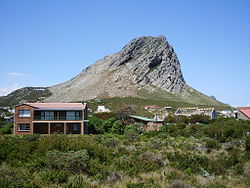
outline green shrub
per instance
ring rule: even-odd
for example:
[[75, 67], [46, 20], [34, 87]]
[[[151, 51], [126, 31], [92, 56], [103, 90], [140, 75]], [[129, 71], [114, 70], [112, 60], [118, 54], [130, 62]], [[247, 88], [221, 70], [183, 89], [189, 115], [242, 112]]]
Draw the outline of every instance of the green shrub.
[[24, 134], [23, 139], [28, 142], [34, 141], [38, 141], [40, 138], [40, 134], [30, 134], [29, 135], [25, 135]]
[[62, 183], [67, 182], [68, 176], [69, 175], [67, 171], [61, 170], [46, 170], [41, 173], [41, 176], [42, 180], [48, 183], [60, 183], [58, 184]]
[[86, 171], [89, 158], [88, 154], [86, 150], [80, 150], [75, 152], [73, 151], [65, 152], [67, 153], [56, 151], [51, 151], [47, 153], [46, 158], [47, 159], [46, 162], [47, 167], [52, 168], [50, 169], [55, 169], [59, 170], [60, 169], [64, 169], [69, 171], [73, 173], [77, 173], [81, 172]]
[[210, 149], [219, 149], [220, 146], [218, 141], [213, 139], [207, 139], [206, 142], [206, 147]]
[[200, 115], [196, 114], [198, 115], [193, 115], [189, 118], [189, 122], [195, 124], [195, 123], [199, 123], [208, 124], [210, 121], [210, 117], [205, 115]]
[[174, 116], [170, 115], [168, 115], [163, 121], [164, 125], [165, 125], [169, 123], [175, 123], [175, 119]]
[[12, 131], [13, 125], [14, 124], [10, 123], [3, 122], [3, 124], [4, 126], [0, 128], [0, 134], [12, 134]]
[[94, 117], [104, 120], [109, 120], [107, 119], [113, 118], [118, 119], [118, 115], [116, 113], [110, 112], [104, 112], [102, 113], [98, 113], [94, 114]]
[[33, 177], [32, 176], [27, 170], [20, 167], [19, 168], [10, 166], [10, 165], [3, 163], [0, 167], [0, 187], [21, 187], [25, 187], [36, 188], [40, 187], [36, 182], [32, 182]]
[[161, 186], [157, 184], [153, 178], [149, 178], [151, 179], [142, 180], [141, 182], [128, 182], [126, 185], [127, 188], [156, 188]]
[[248, 135], [245, 140], [245, 149], [246, 151], [250, 151], [250, 135]]
[[210, 166], [212, 165], [212, 163], [206, 156], [193, 154], [194, 153], [183, 153], [177, 152], [171, 153], [170, 151], [167, 155], [168, 159], [172, 162], [173, 165], [181, 170], [191, 169], [191, 172], [194, 173], [200, 173], [201, 169], [201, 168], [206, 169]]
[[204, 187], [207, 188], [226, 188], [228, 187], [218, 182], [214, 182], [216, 183], [212, 183]]
[[114, 123], [112, 127], [111, 132], [115, 134], [124, 134], [125, 129], [125, 125], [122, 124], [117, 121], [115, 122]]
[[4, 161], [10, 158], [11, 158], [10, 160], [14, 159], [13, 158], [9, 156], [13, 155], [11, 156], [15, 157], [15, 153], [19, 152], [18, 151], [19, 143], [19, 138], [17, 137], [13, 137], [1, 136], [0, 134], [0, 161]]
[[189, 117], [183, 116], [177, 116], [173, 117], [175, 118], [175, 123], [183, 123], [188, 124], [189, 122]]
[[83, 187], [92, 188], [97, 188], [97, 186], [91, 185], [87, 180], [85, 176], [77, 175], [75, 177], [74, 175], [71, 179], [67, 180], [69, 181], [65, 187], [66, 188], [79, 188]]
[[97, 180], [102, 180], [106, 179], [107, 176], [112, 173], [113, 169], [109, 166], [103, 163], [97, 158], [93, 159], [90, 159], [88, 164], [87, 173], [92, 176]]
[[144, 182], [138, 182], [140, 183], [134, 182], [130, 182], [126, 184], [126, 187], [129, 188], [144, 188], [145, 186]]
[[115, 118], [110, 118], [106, 120], [103, 120], [96, 117], [92, 117], [89, 122], [89, 126], [93, 126], [97, 132], [98, 133], [102, 134], [103, 133], [108, 133], [112, 132], [112, 129], [114, 125], [117, 127], [114, 127], [113, 131], [119, 131], [115, 128], [119, 129], [119, 124], [115, 122], [118, 120]]
[[127, 175], [132, 176], [133, 176], [139, 173], [154, 171], [158, 169], [163, 165], [152, 153], [148, 152], [145, 152], [138, 156], [135, 153], [134, 155], [120, 158], [119, 159], [115, 161], [115, 163], [119, 170], [120, 170], [124, 171]]
[[207, 136], [213, 139], [215, 139], [221, 142], [225, 142], [226, 140], [226, 138], [223, 133], [224, 129], [223, 127], [216, 125], [211, 125], [207, 127], [206, 126], [203, 130], [203, 133]]

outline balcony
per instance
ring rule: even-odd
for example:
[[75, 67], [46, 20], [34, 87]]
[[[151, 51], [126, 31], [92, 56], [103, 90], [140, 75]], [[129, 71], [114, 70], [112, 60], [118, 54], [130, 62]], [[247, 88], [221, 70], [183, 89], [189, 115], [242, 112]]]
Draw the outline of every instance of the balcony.
[[78, 121], [82, 120], [82, 111], [41, 111], [37, 110], [39, 111], [34, 111], [34, 120], [49, 121]]
[[38, 116], [34, 116], [34, 120], [38, 120], [53, 121], [67, 120], [71, 121], [69, 120], [73, 121], [77, 121], [82, 120], [82, 117], [68, 117], [64, 116], [58, 117], [53, 117], [49, 116], [51, 117]]

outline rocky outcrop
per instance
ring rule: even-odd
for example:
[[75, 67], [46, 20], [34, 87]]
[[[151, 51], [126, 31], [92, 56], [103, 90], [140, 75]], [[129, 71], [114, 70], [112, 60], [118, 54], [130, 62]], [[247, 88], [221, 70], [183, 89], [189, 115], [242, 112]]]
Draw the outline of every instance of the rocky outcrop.
[[157, 87], [169, 92], [181, 92], [185, 87], [185, 82], [181, 70], [179, 61], [173, 47], [169, 45], [169, 44], [164, 36], [160, 36], [158, 37], [143, 37], [137, 38], [133, 40], [120, 51], [117, 59], [110, 65], [118, 67], [126, 65], [132, 73], [132, 82], [141, 86], [149, 85], [149, 84]]
[[179, 61], [176, 54], [164, 36], [160, 36], [158, 37], [140, 37], [133, 40], [124, 47], [120, 52], [107, 56], [84, 70], [74, 78], [62, 84], [57, 85], [50, 88], [53, 95], [47, 99], [50, 101], [73, 101], [86, 100], [101, 97], [115, 97], [138, 96], [138, 90], [144, 89], [149, 92], [153, 92], [158, 89], [172, 93], [179, 93], [184, 91], [186, 87], [186, 84], [182, 74]]

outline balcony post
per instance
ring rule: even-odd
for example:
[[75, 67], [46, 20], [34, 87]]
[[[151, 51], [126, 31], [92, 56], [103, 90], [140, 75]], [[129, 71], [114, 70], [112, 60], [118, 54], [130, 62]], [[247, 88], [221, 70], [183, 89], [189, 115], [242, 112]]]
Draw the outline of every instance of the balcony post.
[[50, 121], [48, 124], [48, 134], [50, 134], [50, 127], [51, 129], [50, 125]]
[[84, 124], [82, 120], [81, 125], [81, 134], [84, 134]]
[[66, 123], [64, 121], [64, 134], [66, 134]]
[[31, 133], [32, 134], [34, 134], [34, 125], [32, 121], [31, 125], [31, 129], [30, 127]]

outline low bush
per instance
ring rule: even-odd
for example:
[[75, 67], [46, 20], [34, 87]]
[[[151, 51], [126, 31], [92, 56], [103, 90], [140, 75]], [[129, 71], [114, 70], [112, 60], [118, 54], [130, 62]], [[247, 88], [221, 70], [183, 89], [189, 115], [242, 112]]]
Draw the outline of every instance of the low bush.
[[219, 149], [220, 147], [219, 142], [217, 140], [211, 139], [210, 138], [206, 140], [206, 147], [210, 149]]
[[0, 134], [12, 134], [13, 123], [12, 125], [12, 123], [0, 122], [1, 125], [3, 125], [0, 129]]
[[56, 183], [58, 184], [62, 183], [67, 182], [67, 181], [69, 174], [67, 171], [61, 170], [46, 170], [41, 173], [41, 176], [42, 180], [48, 183]]
[[59, 170], [59, 169], [63, 169], [73, 173], [87, 172], [87, 166], [89, 158], [88, 154], [86, 150], [80, 150], [75, 152], [73, 151], [65, 152], [67, 153], [56, 151], [51, 151], [46, 154], [46, 166], [49, 168]]
[[181, 170], [183, 170], [190, 169], [192, 173], [200, 173], [201, 169], [201, 168], [206, 169], [211, 171], [212, 170], [207, 168], [212, 165], [212, 161], [207, 158], [206, 156], [200, 155], [195, 154], [191, 153], [170, 152], [166, 154], [169, 161], [170, 160], [174, 166]]
[[246, 135], [245, 142], [245, 149], [246, 151], [250, 151], [250, 135], [248, 135], [247, 137]]

